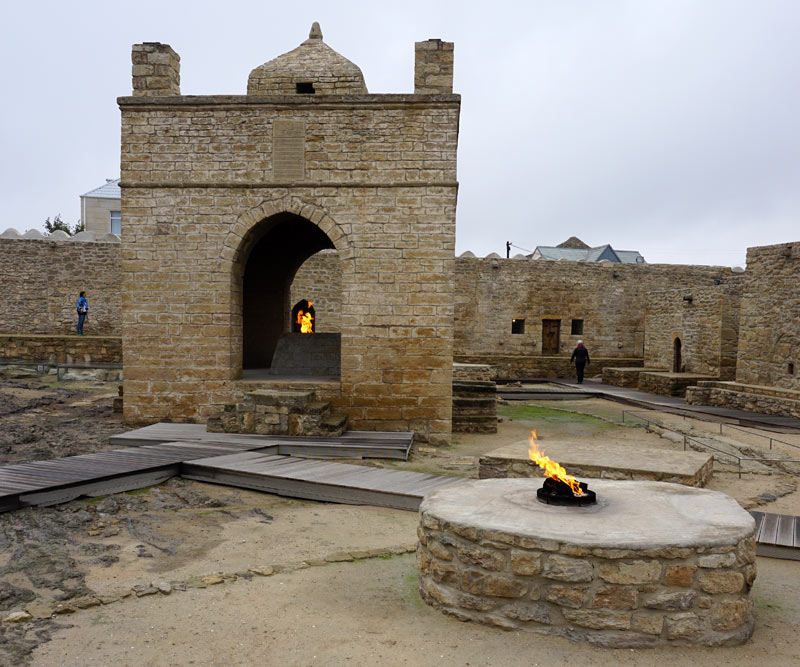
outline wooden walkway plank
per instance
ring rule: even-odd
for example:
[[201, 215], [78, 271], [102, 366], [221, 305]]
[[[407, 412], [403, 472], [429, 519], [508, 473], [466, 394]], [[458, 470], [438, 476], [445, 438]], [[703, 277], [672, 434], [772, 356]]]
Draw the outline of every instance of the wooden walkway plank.
[[65, 502], [83, 495], [102, 495], [159, 483], [179, 474], [182, 461], [233, 453], [240, 454], [243, 449], [261, 447], [261, 442], [212, 444], [194, 441], [189, 443], [163, 443], [118, 449], [55, 459], [0, 466], [0, 512], [31, 505], [43, 505]]
[[792, 516], [779, 515], [775, 545], [793, 547], [794, 545], [794, 528], [795, 522]]
[[756, 554], [765, 557], [796, 560], [800, 560], [800, 521], [800, 517], [755, 511], [749, 511], [756, 522]]
[[262, 443], [264, 447], [276, 445], [284, 449], [283, 454], [299, 456], [333, 458], [392, 458], [407, 460], [415, 434], [407, 432], [370, 432], [348, 431], [338, 437], [323, 437], [276, 435], [209, 433], [202, 424], [183, 424], [159, 423], [110, 437], [111, 444], [144, 446], [167, 442], [201, 442], [207, 444], [222, 444], [239, 447], [243, 450], [254, 449], [254, 443]]
[[217, 459], [194, 460], [183, 464], [181, 476], [191, 479], [256, 489], [278, 494], [324, 501], [385, 506], [416, 511], [425, 494], [437, 488], [463, 483], [466, 479], [364, 466], [337, 462], [294, 459], [282, 462], [280, 458], [256, 459], [250, 453], [239, 456], [226, 457], [224, 462]]

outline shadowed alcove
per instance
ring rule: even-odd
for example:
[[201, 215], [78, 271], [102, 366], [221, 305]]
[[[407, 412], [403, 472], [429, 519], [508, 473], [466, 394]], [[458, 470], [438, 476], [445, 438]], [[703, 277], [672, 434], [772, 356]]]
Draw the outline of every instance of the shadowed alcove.
[[292, 213], [282, 213], [267, 218], [253, 228], [243, 243], [249, 247], [242, 276], [242, 334], [243, 338], [242, 361], [243, 369], [269, 369], [280, 335], [291, 330], [290, 287], [296, 272], [308, 258], [323, 249], [333, 249], [334, 245], [328, 236], [315, 225], [306, 219]]

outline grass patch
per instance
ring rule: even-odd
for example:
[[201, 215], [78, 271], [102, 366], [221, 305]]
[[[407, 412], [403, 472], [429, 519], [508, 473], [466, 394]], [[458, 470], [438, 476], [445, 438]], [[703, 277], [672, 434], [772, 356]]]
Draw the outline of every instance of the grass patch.
[[143, 495], [149, 492], [153, 487], [151, 486], [147, 486], [142, 488], [126, 491], [126, 495], [132, 496]]
[[556, 410], [544, 407], [524, 405], [499, 405], [496, 410], [499, 416], [520, 421], [532, 421], [556, 424], [583, 424], [598, 428], [618, 428], [617, 424], [610, 423], [600, 418], [580, 413], [562, 410]]
[[419, 578], [416, 571], [404, 577], [404, 583], [403, 598], [407, 605], [418, 611], [428, 610], [429, 608], [422, 599], [419, 592]]

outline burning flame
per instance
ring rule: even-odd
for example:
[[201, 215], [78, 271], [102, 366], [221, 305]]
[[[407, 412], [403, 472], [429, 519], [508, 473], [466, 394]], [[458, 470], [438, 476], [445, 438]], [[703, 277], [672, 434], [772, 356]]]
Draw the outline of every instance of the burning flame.
[[531, 460], [544, 470], [545, 476], [558, 480], [568, 485], [575, 496], [581, 496], [583, 493], [578, 481], [573, 477], [567, 474], [566, 470], [559, 464], [553, 461], [536, 447], [536, 442], [537, 438], [535, 430], [531, 430], [529, 456]]
[[[305, 334], [309, 334], [313, 332], [312, 325], [313, 317], [310, 312], [304, 312], [301, 308], [297, 315], [297, 322], [300, 326], [300, 332]], [[313, 305], [313, 301], [309, 301], [308, 304], [309, 308]]]

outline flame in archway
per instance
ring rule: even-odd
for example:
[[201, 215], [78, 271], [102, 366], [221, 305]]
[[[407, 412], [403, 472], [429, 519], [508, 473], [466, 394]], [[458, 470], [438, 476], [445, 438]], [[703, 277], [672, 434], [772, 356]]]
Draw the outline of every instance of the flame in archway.
[[[309, 334], [313, 332], [313, 317], [311, 312], [305, 312], [301, 309], [298, 311], [296, 323], [300, 325], [300, 333]], [[314, 303], [309, 300], [308, 305], [309, 309]]]

